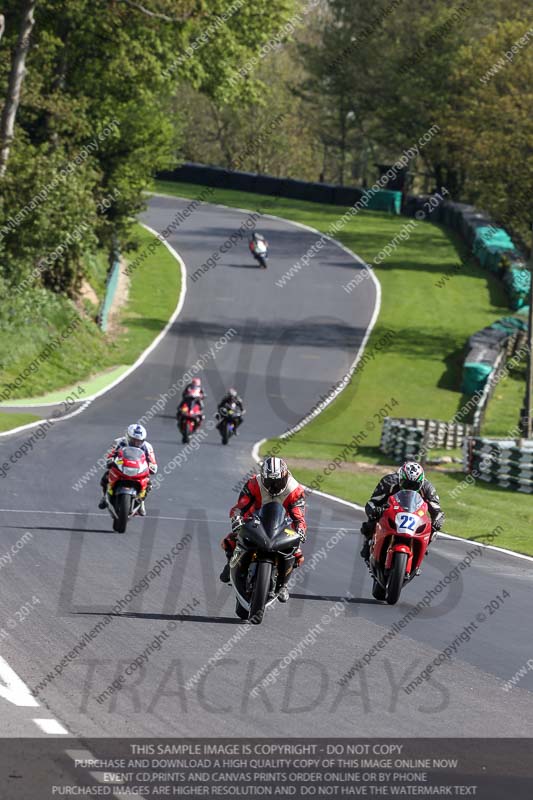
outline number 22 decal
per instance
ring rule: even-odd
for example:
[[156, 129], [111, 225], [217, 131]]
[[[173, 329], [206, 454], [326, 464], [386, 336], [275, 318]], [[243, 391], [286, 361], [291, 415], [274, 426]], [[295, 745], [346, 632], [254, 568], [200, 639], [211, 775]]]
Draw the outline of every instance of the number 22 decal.
[[406, 514], [400, 514], [400, 525], [397, 527], [410, 531], [414, 531], [415, 522], [415, 518], [413, 516]]

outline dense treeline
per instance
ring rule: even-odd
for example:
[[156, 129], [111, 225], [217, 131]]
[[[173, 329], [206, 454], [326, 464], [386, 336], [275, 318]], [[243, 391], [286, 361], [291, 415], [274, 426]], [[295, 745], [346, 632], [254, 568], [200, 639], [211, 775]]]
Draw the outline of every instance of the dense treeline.
[[283, 25], [293, 12], [292, 0], [264, 0], [251, 4], [242, 0], [6, 0], [0, 30], [0, 96], [3, 105], [0, 121], [0, 294], [13, 296], [13, 289], [22, 284], [28, 297], [30, 283], [75, 296], [81, 282], [87, 255], [100, 247], [110, 252], [115, 240], [127, 244], [130, 221], [143, 204], [143, 194], [155, 170], [175, 164], [183, 141], [182, 124], [184, 116], [176, 99], [176, 84], [182, 81], [218, 103], [238, 102], [244, 87], [230, 84], [235, 71]]
[[143, 192], [155, 170], [171, 167], [181, 158], [299, 178], [365, 185], [376, 177], [375, 163], [391, 163], [436, 124], [439, 130], [408, 165], [417, 189], [445, 186], [455, 198], [474, 201], [526, 240], [531, 214], [530, 191], [533, 186], [533, 29], [524, 0], [320, 0], [5, 0], [0, 28], [0, 294], [12, 294], [13, 287], [38, 285], [73, 297], [79, 289], [89, 253], [102, 249], [109, 253], [115, 240], [127, 247], [131, 220], [143, 204]]
[[533, 27], [528, 0], [387, 0], [320, 0], [312, 5], [304, 2], [286, 45], [260, 60], [254, 72], [241, 75], [240, 85], [253, 86], [256, 78], [265, 84], [258, 101], [232, 105], [185, 90], [181, 95], [190, 112], [182, 150], [188, 158], [228, 166], [266, 116], [281, 107], [287, 113], [275, 136], [244, 160], [244, 168], [297, 178], [363, 185], [372, 183], [377, 174], [375, 163], [391, 163], [436, 124], [441, 130], [408, 165], [417, 191], [444, 185], [454, 198], [475, 202], [527, 241], [532, 215], [530, 198], [533, 185]]

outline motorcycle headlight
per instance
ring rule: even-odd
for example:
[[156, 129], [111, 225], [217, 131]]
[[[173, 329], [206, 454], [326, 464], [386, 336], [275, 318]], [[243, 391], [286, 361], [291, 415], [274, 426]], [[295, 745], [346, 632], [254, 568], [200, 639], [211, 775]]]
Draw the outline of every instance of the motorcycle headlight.
[[137, 467], [122, 467], [122, 471], [124, 475], [130, 476], [134, 476], [138, 475], [141, 470]]

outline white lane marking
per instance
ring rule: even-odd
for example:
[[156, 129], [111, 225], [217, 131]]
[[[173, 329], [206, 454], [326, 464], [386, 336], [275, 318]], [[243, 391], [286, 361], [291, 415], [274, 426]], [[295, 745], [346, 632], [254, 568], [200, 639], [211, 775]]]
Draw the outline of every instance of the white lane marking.
[[55, 720], [48, 718], [36, 718], [32, 720], [43, 732], [52, 735], [67, 735], [69, 734], [68, 730]]
[[73, 760], [90, 760], [94, 759], [94, 755], [87, 749], [65, 749], [65, 753]]
[[[181, 281], [180, 294], [177, 305], [172, 315], [163, 329], [130, 367], [110, 384], [84, 400], [83, 405], [78, 409], [70, 414], [54, 419], [54, 422], [61, 422], [72, 418], [83, 412], [93, 401], [110, 391], [133, 373], [146, 359], [166, 335], [180, 314], [184, 304], [187, 291], [187, 275], [186, 266], [181, 256], [166, 240], [160, 238], [160, 234], [144, 223], [140, 223], [143, 227], [158, 238], [178, 262], [181, 272]], [[27, 424], [11, 430], [0, 433], [0, 437], [12, 435], [37, 426], [48, 420], [40, 420], [36, 422]], [[57, 406], [61, 403], [42, 403], [35, 407]], [[32, 408], [32, 404], [27, 406], [17, 406], [17, 408]]]
[[33, 696], [27, 686], [2, 657], [0, 657], [0, 696], [14, 705], [21, 707], [39, 707], [39, 704]]
[[[101, 512], [75, 511], [51, 511], [40, 509], [41, 510], [11, 509], [0, 509], [0, 512], [5, 513], [33, 514], [46, 515], [59, 515], [74, 516], [77, 514], [81, 514], [84, 516], [97, 516], [103, 519], [108, 519], [107, 514]], [[198, 522], [205, 521], [205, 518], [176, 517], [174, 516], [158, 516], [156, 519], [176, 521], [185, 521]], [[207, 521], [223, 524], [229, 524], [229, 518], [222, 520], [207, 519]], [[6, 525], [5, 527], [10, 527]]]
[[[1, 513], [12, 513], [48, 515], [61, 515], [74, 516], [79, 513], [83, 513], [84, 516], [97, 516], [103, 518], [107, 516], [100, 512], [59, 511], [36, 510], [14, 509], [0, 509]], [[225, 517], [224, 519], [179, 517], [167, 516], [160, 516], [156, 519], [175, 521], [206, 522], [223, 525], [229, 524], [229, 520]], [[320, 525], [319, 530], [328, 530], [337, 531], [339, 527]], [[346, 528], [344, 525], [346, 531], [357, 531], [359, 528]], [[5, 523], [4, 528], [11, 527]], [[327, 497], [334, 497], [332, 496], [323, 494]], [[346, 505], [353, 505], [350, 502]]]
[[[1, 656], [0, 658], [0, 697], [19, 707], [26, 707], [39, 708], [41, 707], [24, 682]], [[55, 720], [50, 718], [34, 718], [32, 721], [45, 733], [52, 735], [68, 735], [68, 730]]]

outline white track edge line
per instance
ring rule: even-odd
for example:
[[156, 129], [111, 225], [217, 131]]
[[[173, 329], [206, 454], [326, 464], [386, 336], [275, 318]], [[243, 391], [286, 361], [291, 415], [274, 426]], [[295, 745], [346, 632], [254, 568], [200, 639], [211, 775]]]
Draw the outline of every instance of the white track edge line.
[[62, 725], [54, 719], [48, 718], [34, 718], [32, 721], [45, 733], [51, 735], [69, 735], [69, 731]]

